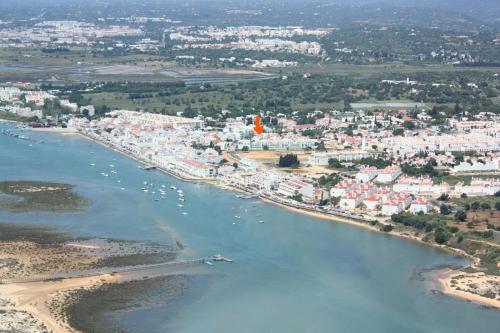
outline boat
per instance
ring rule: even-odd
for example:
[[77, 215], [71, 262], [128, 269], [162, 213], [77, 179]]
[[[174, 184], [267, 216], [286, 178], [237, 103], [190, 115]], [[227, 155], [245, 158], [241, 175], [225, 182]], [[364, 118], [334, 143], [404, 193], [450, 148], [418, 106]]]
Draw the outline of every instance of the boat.
[[178, 198], [179, 201], [183, 202], [186, 200], [183, 198]]
[[184, 206], [182, 204], [178, 204], [178, 207], [182, 208]]
[[171, 186], [169, 187], [173, 190], [176, 190], [176, 187], [175, 186]]
[[90, 166], [95, 166], [95, 163], [90, 163]]
[[185, 212], [182, 212], [183, 215], [187, 215], [189, 213]]
[[213, 266], [213, 263], [210, 261], [206, 260], [205, 263], [208, 265]]
[[182, 190], [181, 190], [177, 190], [177, 192], [179, 195], [184, 193], [183, 192]]
[[125, 190], [125, 188], [123, 187], [121, 187], [121, 190]]
[[155, 197], [154, 201], [157, 202], [160, 200], [156, 198]]
[[262, 224], [265, 222], [262, 220], [260, 220], [259, 223]]
[[245, 199], [249, 199], [257, 197], [254, 195], [245, 195], [239, 194], [235, 196], [238, 198]]
[[163, 188], [167, 187], [165, 185], [161, 185], [162, 189]]
[[212, 255], [212, 260], [215, 261], [223, 261], [232, 263], [233, 261], [233, 260], [222, 256], [221, 254], [217, 254], [213, 256]]
[[240, 219], [242, 217], [238, 215], [235, 215], [235, 219], [236, 218]]
[[114, 168], [114, 165], [113, 164], [109, 164], [110, 169], [111, 168]]
[[149, 183], [146, 181], [144, 181], [143, 184], [146, 185]]
[[117, 183], [121, 183], [121, 180], [117, 180]]

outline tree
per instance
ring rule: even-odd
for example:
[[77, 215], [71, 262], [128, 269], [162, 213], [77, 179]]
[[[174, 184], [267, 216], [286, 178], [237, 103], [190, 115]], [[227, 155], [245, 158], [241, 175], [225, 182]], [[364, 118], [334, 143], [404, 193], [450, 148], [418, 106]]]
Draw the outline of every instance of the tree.
[[450, 214], [450, 210], [448, 206], [444, 204], [443, 203], [440, 207], [440, 213], [443, 215], [448, 215]]
[[500, 211], [500, 201], [497, 201], [495, 204], [495, 209]]
[[278, 162], [278, 166], [281, 167], [298, 167], [300, 164], [300, 162], [296, 154], [287, 154], [285, 155], [281, 155]]
[[242, 149], [242, 151], [247, 152], [249, 151], [249, 147], [247, 146], [243, 146]]
[[404, 129], [402, 128], [396, 128], [398, 129], [394, 129], [392, 134], [395, 136], [400, 136], [404, 134]]
[[467, 216], [466, 212], [462, 210], [458, 211], [457, 211], [454, 216], [456, 220], [461, 221], [459, 222], [464, 222], [466, 220]]
[[387, 232], [391, 232], [393, 230], [393, 226], [388, 224], [386, 225], [384, 225], [382, 229], [382, 231]]
[[484, 201], [481, 205], [481, 207], [483, 210], [487, 210], [491, 209], [491, 205], [489, 203], [485, 202]]
[[449, 233], [445, 230], [441, 228], [435, 230], [434, 238], [435, 242], [439, 244], [443, 244], [447, 242], [449, 239]]
[[289, 197], [292, 199], [299, 202], [303, 202], [303, 198], [302, 194], [301, 194], [297, 191], [295, 191], [293, 196]]
[[407, 129], [412, 130], [415, 128], [415, 123], [412, 121], [404, 121], [403, 123], [403, 127]]
[[238, 168], [238, 163], [235, 162], [231, 165], [236, 169]]
[[477, 211], [480, 207], [480, 203], [476, 201], [475, 201], [471, 204], [471, 208], [473, 211]]
[[339, 169], [343, 167], [343, 166], [338, 159], [330, 158], [328, 161], [328, 165], [330, 168], [334, 168]]

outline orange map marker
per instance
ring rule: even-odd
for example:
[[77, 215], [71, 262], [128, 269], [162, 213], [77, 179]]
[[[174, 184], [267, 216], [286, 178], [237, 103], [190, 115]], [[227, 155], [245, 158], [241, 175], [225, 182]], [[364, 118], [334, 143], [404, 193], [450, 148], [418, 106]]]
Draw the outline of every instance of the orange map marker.
[[254, 131], [258, 134], [262, 134], [264, 129], [264, 128], [261, 124], [261, 118], [258, 114], [255, 118], [255, 124]]

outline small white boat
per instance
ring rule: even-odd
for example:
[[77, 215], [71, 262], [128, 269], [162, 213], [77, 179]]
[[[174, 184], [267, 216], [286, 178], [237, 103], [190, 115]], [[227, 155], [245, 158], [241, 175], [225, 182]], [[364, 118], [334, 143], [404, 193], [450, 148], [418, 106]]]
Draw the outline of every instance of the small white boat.
[[183, 198], [178, 198], [179, 201], [183, 202], [186, 200]]
[[166, 188], [166, 186], [165, 185], [161, 185], [162, 188]]
[[208, 261], [205, 261], [206, 264], [212, 266], [213, 266], [213, 263], [212, 262], [207, 260]]
[[260, 220], [259, 223], [262, 224], [265, 222], [262, 220]]
[[90, 166], [95, 166], [95, 163], [90, 163]]
[[178, 207], [182, 208], [184, 206], [182, 204], [178, 204]]
[[114, 165], [113, 164], [109, 164], [110, 169], [111, 168], [114, 168]]
[[121, 183], [121, 180], [117, 180], [117, 183]]
[[176, 190], [176, 187], [175, 186], [171, 186], [169, 187], [173, 190]]
[[149, 183], [146, 181], [144, 181], [143, 184], [146, 185]]
[[178, 195], [179, 194], [182, 194], [184, 192], [181, 190], [177, 190]]
[[125, 188], [123, 187], [121, 187], [121, 190], [125, 190]]
[[185, 212], [182, 212], [183, 215], [187, 215], [189, 213]]
[[236, 215], [235, 214], [235, 218], [240, 219], [241, 217], [242, 216]]
[[146, 189], [142, 190], [146, 193], [148, 193], [148, 190]]

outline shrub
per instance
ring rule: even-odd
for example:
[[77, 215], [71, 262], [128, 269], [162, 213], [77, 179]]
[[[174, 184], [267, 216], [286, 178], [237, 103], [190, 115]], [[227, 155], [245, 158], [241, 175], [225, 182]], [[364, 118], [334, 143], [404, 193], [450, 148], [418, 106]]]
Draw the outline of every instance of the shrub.
[[456, 220], [463, 222], [466, 220], [467, 216], [466, 212], [464, 211], [457, 211], [454, 216]]
[[449, 233], [445, 230], [441, 228], [440, 228], [435, 231], [434, 238], [435, 242], [439, 244], [445, 244], [449, 239]]
[[384, 225], [382, 229], [382, 231], [387, 232], [391, 232], [393, 230], [393, 226], [391, 225]]

